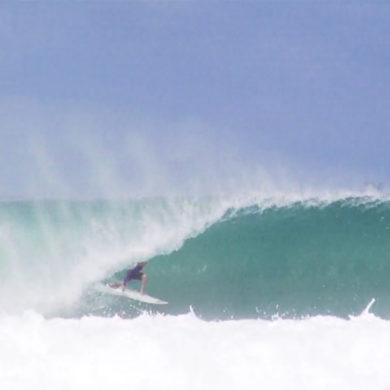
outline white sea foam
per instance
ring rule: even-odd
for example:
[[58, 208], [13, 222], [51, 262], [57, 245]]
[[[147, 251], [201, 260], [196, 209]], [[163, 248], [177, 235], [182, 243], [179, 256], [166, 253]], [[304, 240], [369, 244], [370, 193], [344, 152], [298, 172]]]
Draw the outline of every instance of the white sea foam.
[[2, 317], [0, 323], [0, 388], [9, 390], [94, 389], [188, 389], [286, 389], [344, 389], [390, 389], [390, 375], [388, 371], [388, 363], [390, 359], [390, 322], [365, 313], [358, 317], [347, 320], [333, 317], [316, 317], [300, 320], [248, 320], [213, 322], [204, 322], [191, 313], [181, 316], [151, 316], [146, 314], [134, 319], [87, 317], [80, 319], [46, 319], [30, 311], [19, 317]]

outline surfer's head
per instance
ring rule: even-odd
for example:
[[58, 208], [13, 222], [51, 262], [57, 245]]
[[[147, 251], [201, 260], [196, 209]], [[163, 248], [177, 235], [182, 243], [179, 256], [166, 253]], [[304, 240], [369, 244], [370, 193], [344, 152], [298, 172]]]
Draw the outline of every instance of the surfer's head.
[[137, 265], [142, 266], [142, 267], [146, 265], [147, 262], [145, 261], [141, 261], [143, 262], [138, 262]]

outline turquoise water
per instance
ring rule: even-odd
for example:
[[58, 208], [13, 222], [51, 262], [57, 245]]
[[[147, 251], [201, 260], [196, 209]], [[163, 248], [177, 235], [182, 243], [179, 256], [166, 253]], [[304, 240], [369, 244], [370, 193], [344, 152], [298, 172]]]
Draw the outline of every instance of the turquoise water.
[[[306, 200], [278, 205], [274, 202], [246, 204], [223, 202], [217, 199], [189, 200], [142, 199], [125, 201], [43, 202], [4, 202], [0, 204], [1, 264], [2, 281], [0, 303], [3, 311], [22, 310], [32, 308], [45, 314], [78, 317], [84, 314], [134, 316], [145, 310], [177, 315], [193, 310], [200, 318], [211, 319], [269, 318], [276, 316], [291, 318], [327, 314], [344, 317], [361, 312], [373, 297], [376, 301], [371, 311], [387, 319], [390, 315], [390, 202], [366, 198], [346, 198], [333, 201]], [[145, 270], [148, 276], [147, 293], [169, 301], [169, 305], [162, 307], [144, 305], [121, 298], [104, 295], [93, 290], [94, 283], [111, 279], [122, 279], [126, 268], [140, 260], [149, 260]], [[135, 289], [138, 282], [130, 282]]]
[[[201, 235], [186, 241], [181, 249], [171, 254], [154, 258], [150, 265], [150, 274], [156, 281], [156, 291], [183, 308], [186, 302], [191, 302], [195, 312], [214, 318], [226, 317], [241, 318], [278, 315], [287, 317], [322, 314], [342, 316], [359, 313], [372, 298], [376, 299], [375, 312], [387, 317], [390, 313], [390, 211], [388, 203], [364, 203], [351, 199], [320, 206], [308, 206], [301, 203], [293, 204], [288, 207], [273, 207], [262, 211], [256, 206], [242, 209], [216, 223]], [[175, 298], [178, 291], [180, 299]]]

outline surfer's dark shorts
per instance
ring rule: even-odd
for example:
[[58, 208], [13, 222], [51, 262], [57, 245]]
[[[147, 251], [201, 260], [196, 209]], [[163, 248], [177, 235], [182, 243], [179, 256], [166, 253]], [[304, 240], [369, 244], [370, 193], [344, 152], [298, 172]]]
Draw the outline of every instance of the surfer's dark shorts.
[[123, 282], [126, 284], [131, 280], [142, 280], [142, 278], [144, 274], [143, 272], [139, 271], [134, 272], [134, 270], [129, 270], [126, 275]]

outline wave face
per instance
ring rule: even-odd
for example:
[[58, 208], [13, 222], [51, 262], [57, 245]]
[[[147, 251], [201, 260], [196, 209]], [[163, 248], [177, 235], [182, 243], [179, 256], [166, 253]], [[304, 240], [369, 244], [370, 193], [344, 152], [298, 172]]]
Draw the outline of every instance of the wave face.
[[285, 207], [273, 207], [264, 209], [254, 206], [233, 211], [197, 237], [187, 240], [181, 249], [166, 256], [160, 256], [153, 261], [153, 276], [156, 280], [158, 292], [171, 301], [190, 302], [195, 311], [207, 317], [216, 318], [226, 317], [239, 318], [280, 315], [289, 317], [310, 315], [331, 314], [343, 317], [360, 312], [372, 297], [376, 298], [375, 312], [386, 317], [390, 314], [390, 210], [388, 202], [372, 202], [359, 199], [350, 199], [324, 204], [295, 203]]
[[[1, 262], [2, 284], [0, 288], [0, 304], [3, 311], [19, 311], [32, 308], [44, 314], [77, 317], [87, 314], [131, 317], [145, 310], [175, 315], [188, 312], [190, 306], [197, 315], [205, 319], [295, 317], [329, 314], [342, 317], [359, 313], [373, 297], [377, 300], [371, 311], [382, 317], [390, 316], [390, 275], [390, 202], [361, 198], [350, 198], [333, 201], [301, 201], [279, 205], [275, 202], [230, 202], [213, 199], [199, 201], [154, 199], [133, 201], [46, 202], [3, 202], [0, 208]], [[122, 278], [126, 268], [140, 260], [149, 260], [145, 270], [148, 276], [147, 292], [168, 301], [169, 305], [162, 307], [151, 307], [97, 292], [93, 287], [96, 282]], [[130, 282], [135, 289], [138, 282]]]

